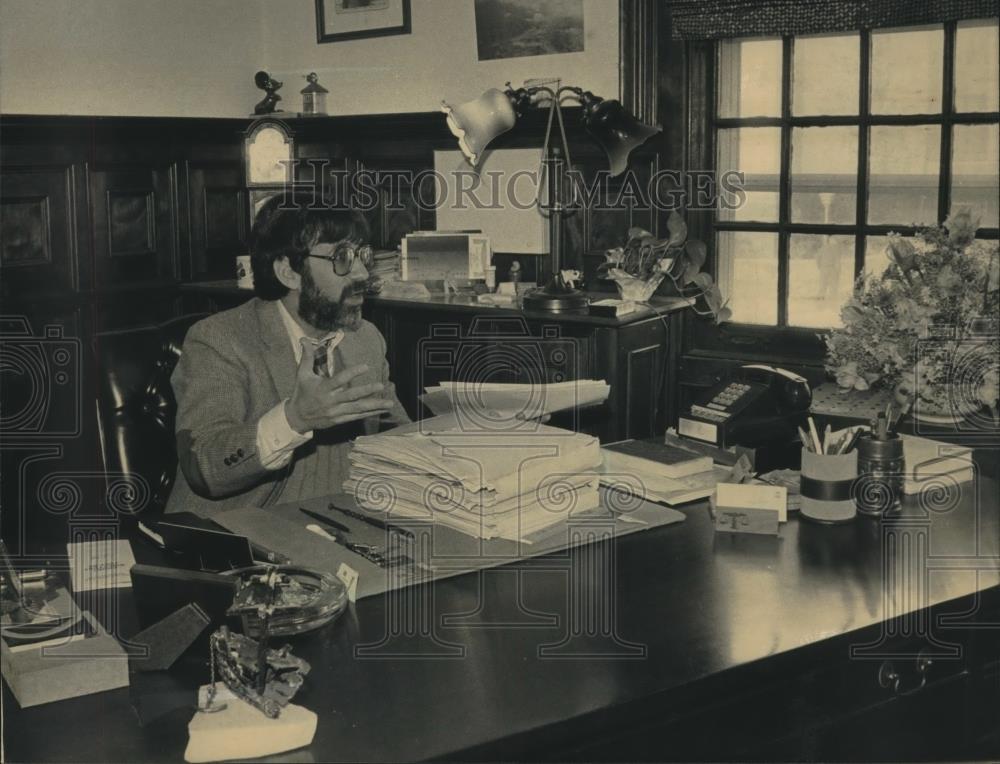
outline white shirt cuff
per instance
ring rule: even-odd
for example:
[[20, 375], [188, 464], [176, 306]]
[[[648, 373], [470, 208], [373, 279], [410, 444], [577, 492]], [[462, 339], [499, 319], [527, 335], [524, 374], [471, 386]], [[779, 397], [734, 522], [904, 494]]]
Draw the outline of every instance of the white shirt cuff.
[[263, 468], [273, 470], [282, 468], [290, 461], [295, 449], [312, 438], [313, 430], [300, 434], [289, 425], [285, 411], [287, 400], [283, 400], [262, 416], [258, 423], [257, 432], [257, 448]]

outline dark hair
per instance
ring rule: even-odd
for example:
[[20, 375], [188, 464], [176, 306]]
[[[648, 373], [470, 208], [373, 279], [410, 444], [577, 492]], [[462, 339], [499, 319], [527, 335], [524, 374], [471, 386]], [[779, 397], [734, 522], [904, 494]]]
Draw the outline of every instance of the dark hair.
[[368, 237], [367, 225], [359, 214], [349, 209], [317, 206], [311, 194], [277, 193], [266, 201], [257, 213], [251, 232], [249, 245], [251, 257], [255, 294], [261, 298], [275, 300], [287, 294], [288, 288], [275, 276], [273, 263], [285, 257], [294, 271], [301, 273], [310, 250], [318, 243], [337, 243], [343, 241], [362, 241]]

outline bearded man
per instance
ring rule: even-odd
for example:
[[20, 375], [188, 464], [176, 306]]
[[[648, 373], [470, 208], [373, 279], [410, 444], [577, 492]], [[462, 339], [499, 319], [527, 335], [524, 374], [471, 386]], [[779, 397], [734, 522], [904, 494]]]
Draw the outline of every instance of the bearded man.
[[364, 221], [350, 210], [312, 209], [292, 196], [277, 195], [264, 203], [255, 220], [250, 241], [255, 297], [238, 307], [212, 316], [194, 325], [188, 332], [178, 364], [171, 379], [178, 406], [176, 426], [179, 472], [166, 511], [192, 511], [204, 515], [229, 508], [270, 505], [338, 493], [348, 472], [350, 440], [409, 420], [396, 396], [385, 357], [385, 340], [377, 329], [360, 315], [372, 252], [364, 243]]

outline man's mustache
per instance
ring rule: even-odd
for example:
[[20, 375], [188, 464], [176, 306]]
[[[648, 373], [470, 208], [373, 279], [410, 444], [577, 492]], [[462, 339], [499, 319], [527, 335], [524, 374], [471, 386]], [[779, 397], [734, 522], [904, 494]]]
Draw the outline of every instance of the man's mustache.
[[353, 280], [344, 290], [343, 296], [347, 296], [362, 297], [369, 293], [369, 290], [373, 282], [373, 279]]

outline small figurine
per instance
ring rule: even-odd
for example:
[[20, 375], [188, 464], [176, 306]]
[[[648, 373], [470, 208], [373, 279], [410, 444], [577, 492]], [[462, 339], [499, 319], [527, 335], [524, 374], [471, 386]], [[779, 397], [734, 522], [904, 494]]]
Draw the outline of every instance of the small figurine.
[[303, 115], [314, 116], [326, 116], [326, 96], [329, 91], [318, 83], [318, 78], [316, 72], [311, 72], [306, 76], [307, 84], [300, 92], [303, 99]]
[[255, 76], [254, 80], [257, 87], [265, 91], [266, 95], [255, 107], [254, 114], [257, 115], [270, 114], [280, 110], [276, 109], [276, 105], [283, 98], [275, 92], [282, 87], [283, 83], [273, 79], [266, 71], [258, 71]]

